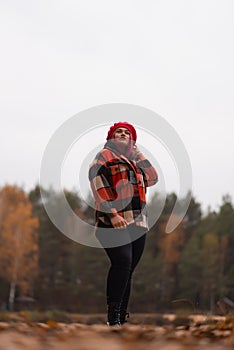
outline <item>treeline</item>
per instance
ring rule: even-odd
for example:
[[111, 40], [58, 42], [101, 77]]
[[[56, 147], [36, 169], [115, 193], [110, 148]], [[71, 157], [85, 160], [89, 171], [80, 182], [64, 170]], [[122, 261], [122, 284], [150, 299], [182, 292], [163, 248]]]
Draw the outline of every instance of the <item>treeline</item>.
[[[38, 185], [28, 193], [16, 186], [6, 185], [0, 189], [0, 301], [3, 308], [14, 309], [15, 301], [26, 296], [34, 299], [27, 299], [35, 302], [32, 306], [42, 310], [49, 309], [58, 309], [73, 312], [105, 312], [105, 283], [109, 262], [103, 250], [79, 244], [68, 238], [58, 230], [50, 220], [45, 210], [42, 200], [50, 202], [55, 211], [61, 212], [62, 195], [52, 190], [40, 189]], [[148, 234], [145, 252], [134, 276], [130, 311], [141, 312], [160, 312], [171, 311], [179, 300], [186, 302], [195, 310], [217, 312], [217, 303], [225, 297], [228, 301], [234, 300], [234, 209], [231, 198], [225, 195], [217, 211], [202, 212], [201, 205], [192, 197], [186, 216], [175, 230], [169, 234], [165, 234], [165, 228], [177, 198], [175, 193], [167, 194], [167, 199], [159, 219]], [[65, 191], [66, 198], [74, 213], [89, 223], [93, 222], [93, 209], [85, 204], [75, 191]], [[157, 192], [149, 202], [148, 209], [150, 213], [154, 213], [161, 200]], [[70, 219], [61, 214], [65, 227], [71, 224]]]

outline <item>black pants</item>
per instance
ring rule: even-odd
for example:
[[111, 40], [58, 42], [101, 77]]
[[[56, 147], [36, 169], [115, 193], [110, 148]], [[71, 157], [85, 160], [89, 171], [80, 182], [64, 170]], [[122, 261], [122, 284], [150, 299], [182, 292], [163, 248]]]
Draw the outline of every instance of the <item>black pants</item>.
[[[133, 272], [137, 265], [142, 255], [144, 249], [146, 236], [146, 229], [143, 229], [134, 225], [129, 225], [128, 228], [122, 230], [116, 229], [112, 229], [112, 231], [105, 232], [98, 228], [96, 235], [98, 239], [103, 246], [110, 260], [111, 264], [108, 274], [106, 290], [107, 302], [121, 302], [124, 308], [127, 309], [131, 288], [131, 281]], [[106, 236], [110, 237], [112, 235], [121, 237], [121, 234], [125, 236], [128, 243], [120, 246], [108, 247], [106, 243]]]

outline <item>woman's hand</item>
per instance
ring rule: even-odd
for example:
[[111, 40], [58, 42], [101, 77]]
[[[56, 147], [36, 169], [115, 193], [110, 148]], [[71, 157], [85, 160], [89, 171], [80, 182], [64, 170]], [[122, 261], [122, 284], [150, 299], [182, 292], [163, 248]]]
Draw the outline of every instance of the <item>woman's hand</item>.
[[138, 148], [136, 144], [135, 144], [132, 149], [131, 153], [129, 157], [131, 160], [135, 160], [139, 157], [138, 156], [141, 152]]
[[127, 221], [121, 216], [117, 214], [118, 215], [116, 215], [111, 218], [110, 217], [111, 224], [112, 224], [114, 228], [121, 229], [123, 229], [127, 227]]

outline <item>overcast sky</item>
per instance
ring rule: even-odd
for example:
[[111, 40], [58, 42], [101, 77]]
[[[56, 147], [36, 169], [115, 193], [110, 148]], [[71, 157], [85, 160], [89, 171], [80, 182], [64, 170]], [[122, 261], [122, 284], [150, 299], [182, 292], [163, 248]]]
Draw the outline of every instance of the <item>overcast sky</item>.
[[[189, 155], [193, 172], [193, 191], [196, 198], [205, 208], [209, 205], [216, 209], [225, 193], [230, 193], [234, 199], [234, 136], [234, 0], [150, 0], [146, 1], [132, 0], [109, 1], [105, 0], [94, 1], [64, 0], [0, 0], [0, 63], [1, 167], [0, 186], [6, 183], [21, 185], [28, 191], [38, 182], [42, 155], [50, 138], [57, 128], [69, 118], [85, 109], [98, 105], [116, 102], [135, 104], [151, 109], [164, 118], [175, 130], [183, 141]], [[176, 190], [172, 175], [168, 178], [167, 191]], [[164, 168], [162, 159], [162, 172], [174, 174], [168, 163]], [[75, 182], [68, 180], [68, 186], [77, 187]], [[104, 137], [107, 130], [102, 129]], [[90, 150], [96, 145], [92, 143]]]

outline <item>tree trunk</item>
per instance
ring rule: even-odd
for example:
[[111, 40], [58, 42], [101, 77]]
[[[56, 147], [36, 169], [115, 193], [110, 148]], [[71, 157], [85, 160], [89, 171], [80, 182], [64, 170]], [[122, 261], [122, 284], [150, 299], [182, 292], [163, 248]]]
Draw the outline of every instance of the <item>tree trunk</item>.
[[9, 301], [9, 310], [12, 311], [14, 310], [14, 306], [15, 294], [16, 285], [15, 281], [12, 281], [10, 285]]

